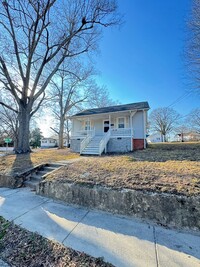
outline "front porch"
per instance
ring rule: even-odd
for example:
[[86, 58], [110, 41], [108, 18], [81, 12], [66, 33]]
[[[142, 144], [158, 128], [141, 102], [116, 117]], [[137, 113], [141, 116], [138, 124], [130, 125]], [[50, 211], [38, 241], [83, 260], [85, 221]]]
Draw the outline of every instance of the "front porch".
[[132, 129], [132, 118], [136, 112], [121, 112], [123, 113], [111, 114], [105, 114], [104, 116], [100, 115], [87, 116], [73, 119], [73, 126], [71, 136], [73, 138], [82, 138], [86, 136], [91, 134], [94, 135], [102, 135], [102, 136], [110, 130], [110, 136], [120, 137], [125, 136], [130, 136], [130, 138], [133, 134]]
[[133, 127], [131, 127], [133, 112], [125, 112], [127, 113], [115, 114], [107, 114], [103, 116], [98, 116], [79, 118], [73, 119], [73, 127], [71, 135], [71, 142], [72, 150], [79, 152], [82, 154], [93, 154], [100, 155], [104, 152], [124, 152], [131, 151], [132, 149]]
[[71, 117], [72, 122], [71, 141], [71, 147], [73, 151], [83, 154], [96, 154], [100, 155], [104, 152], [125, 152], [132, 151], [133, 149], [142, 149], [146, 147], [147, 112], [149, 108], [148, 102], [140, 102], [138, 103], [134, 103], [123, 105], [114, 106], [99, 108], [85, 110], [76, 114]]

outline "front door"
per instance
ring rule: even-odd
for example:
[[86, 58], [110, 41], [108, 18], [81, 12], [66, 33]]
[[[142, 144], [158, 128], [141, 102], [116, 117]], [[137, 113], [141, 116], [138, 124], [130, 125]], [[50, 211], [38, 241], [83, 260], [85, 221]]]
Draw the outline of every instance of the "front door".
[[109, 129], [109, 120], [105, 120], [104, 123], [104, 133], [108, 131]]

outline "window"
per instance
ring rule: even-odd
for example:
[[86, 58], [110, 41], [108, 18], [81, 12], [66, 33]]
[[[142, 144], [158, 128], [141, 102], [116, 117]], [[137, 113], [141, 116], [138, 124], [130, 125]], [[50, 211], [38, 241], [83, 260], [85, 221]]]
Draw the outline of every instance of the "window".
[[85, 130], [87, 130], [85, 131], [90, 130], [91, 126], [90, 128], [90, 121], [85, 121]]
[[118, 118], [118, 128], [125, 128], [125, 118]]

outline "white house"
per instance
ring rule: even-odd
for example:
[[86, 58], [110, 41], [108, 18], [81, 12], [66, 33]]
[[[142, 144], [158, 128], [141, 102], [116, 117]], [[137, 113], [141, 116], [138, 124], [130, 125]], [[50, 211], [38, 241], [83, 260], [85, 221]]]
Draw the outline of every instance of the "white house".
[[147, 142], [150, 143], [156, 143], [163, 142], [164, 139], [161, 133], [157, 132], [156, 133], [150, 134], [147, 138]]
[[138, 149], [142, 149], [146, 147], [147, 112], [149, 110], [149, 106], [148, 102], [135, 103], [99, 108], [85, 110], [85, 111], [78, 113], [71, 117], [72, 122], [71, 143], [71, 147], [72, 151], [82, 154], [93, 154], [100, 155], [104, 152], [126, 152]]
[[[58, 147], [59, 143], [59, 141], [58, 136], [53, 137], [55, 136], [47, 138], [42, 138], [41, 141], [41, 148], [49, 148]], [[68, 138], [64, 137], [63, 139], [64, 147], [68, 147]]]
[[54, 138], [42, 138], [41, 141], [41, 148], [52, 148], [57, 146], [57, 140]]
[[198, 133], [194, 131], [189, 131], [191, 132], [180, 133], [175, 136], [177, 141], [181, 142], [182, 141], [186, 142], [189, 141], [200, 141], [200, 133]]

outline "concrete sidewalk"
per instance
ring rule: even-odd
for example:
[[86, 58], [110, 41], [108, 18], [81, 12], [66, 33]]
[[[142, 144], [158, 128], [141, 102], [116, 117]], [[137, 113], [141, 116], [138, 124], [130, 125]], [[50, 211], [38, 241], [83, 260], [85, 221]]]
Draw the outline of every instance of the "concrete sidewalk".
[[14, 220], [15, 223], [31, 231], [36, 231], [47, 238], [55, 240], [67, 246], [77, 250], [82, 251], [96, 257], [104, 257], [105, 260], [119, 267], [143, 266], [162, 266], [171, 267], [169, 266], [193, 267], [200, 266], [200, 236], [166, 229], [146, 223], [134, 219], [86, 209], [63, 204], [37, 195], [29, 189], [25, 188], [12, 190], [5, 188], [0, 188], [0, 215], [9, 220]]

